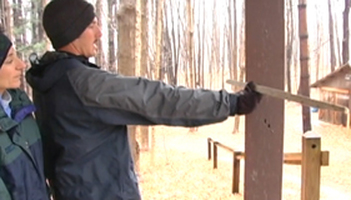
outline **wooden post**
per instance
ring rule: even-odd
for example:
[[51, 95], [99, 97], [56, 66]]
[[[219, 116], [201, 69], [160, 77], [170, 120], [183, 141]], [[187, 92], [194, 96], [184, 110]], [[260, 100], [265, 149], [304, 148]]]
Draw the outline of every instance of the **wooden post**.
[[[244, 200], [278, 200], [282, 199], [283, 148], [284, 136], [284, 101], [279, 99], [272, 98], [268, 96], [264, 96], [256, 109], [252, 113], [245, 116], [245, 161]], [[284, 32], [285, 28], [284, 15], [285, 17], [284, 6], [285, 2], [280, 0], [245, 0], [245, 55], [246, 80], [270, 87], [282, 90], [284, 89], [284, 73], [285, 53]]]
[[207, 139], [208, 149], [208, 160], [211, 160], [211, 145], [212, 139], [210, 138]]
[[301, 176], [302, 174], [301, 195], [301, 200], [320, 200], [320, 178], [321, 164], [322, 166], [321, 159], [321, 138], [312, 132], [308, 132], [302, 136], [302, 165], [301, 170], [302, 168]]
[[213, 168], [216, 169], [217, 167], [218, 152], [217, 142], [213, 142]]
[[232, 188], [232, 194], [239, 193], [239, 188], [240, 172], [240, 159], [237, 157], [242, 153], [234, 152], [233, 155], [233, 167]]

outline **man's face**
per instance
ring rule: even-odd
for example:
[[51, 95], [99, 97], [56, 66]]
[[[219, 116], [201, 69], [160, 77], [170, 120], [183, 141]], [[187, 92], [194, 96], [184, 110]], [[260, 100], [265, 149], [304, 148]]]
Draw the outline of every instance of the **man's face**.
[[79, 54], [80, 55], [87, 57], [87, 58], [95, 56], [97, 52], [97, 43], [101, 37], [102, 33], [96, 17], [92, 22], [77, 39], [72, 42]]
[[0, 93], [4, 92], [6, 89], [10, 89], [19, 88], [21, 83], [21, 77], [22, 73], [26, 66], [24, 62], [17, 57], [16, 52], [13, 47], [11, 47], [8, 53], [6, 58], [3, 63], [0, 69]]

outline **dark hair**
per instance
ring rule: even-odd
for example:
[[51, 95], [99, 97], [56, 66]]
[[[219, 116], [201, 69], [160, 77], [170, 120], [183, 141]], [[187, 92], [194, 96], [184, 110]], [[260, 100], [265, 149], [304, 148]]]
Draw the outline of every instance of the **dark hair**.
[[3, 63], [6, 58], [9, 51], [12, 45], [12, 43], [9, 38], [5, 35], [3, 30], [0, 26], [0, 67], [1, 67]]

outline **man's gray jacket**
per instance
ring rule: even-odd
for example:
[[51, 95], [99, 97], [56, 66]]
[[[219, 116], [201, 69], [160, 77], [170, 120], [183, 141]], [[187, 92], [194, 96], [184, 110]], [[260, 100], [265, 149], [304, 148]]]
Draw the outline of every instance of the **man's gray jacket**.
[[226, 91], [215, 91], [199, 89], [194, 90], [181, 87], [175, 87], [159, 81], [154, 81], [143, 78], [127, 77], [109, 73], [100, 69], [85, 58], [61, 52], [48, 52], [39, 60], [33, 60], [31, 69], [27, 72], [26, 77], [33, 90], [33, 99], [37, 108], [36, 117], [43, 136], [46, 174], [54, 191], [55, 200], [140, 200], [140, 196], [137, 179], [134, 170], [127, 134], [127, 125], [154, 125], [158, 124], [178, 126], [196, 126], [224, 121], [228, 116], [230, 108], [229, 96]]

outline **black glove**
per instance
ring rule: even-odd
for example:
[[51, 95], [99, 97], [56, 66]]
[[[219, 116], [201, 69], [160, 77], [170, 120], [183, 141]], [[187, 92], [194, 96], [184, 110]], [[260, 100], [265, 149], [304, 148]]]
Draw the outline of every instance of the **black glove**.
[[[241, 115], [248, 114], [252, 112], [260, 101], [263, 95], [255, 91], [255, 86], [254, 82], [251, 81], [246, 84], [245, 89], [233, 94], [229, 95], [231, 105], [230, 108], [231, 112], [230, 113], [231, 116], [236, 115], [234, 114]], [[234, 103], [236, 100], [236, 104]]]

